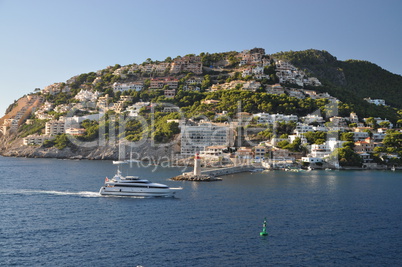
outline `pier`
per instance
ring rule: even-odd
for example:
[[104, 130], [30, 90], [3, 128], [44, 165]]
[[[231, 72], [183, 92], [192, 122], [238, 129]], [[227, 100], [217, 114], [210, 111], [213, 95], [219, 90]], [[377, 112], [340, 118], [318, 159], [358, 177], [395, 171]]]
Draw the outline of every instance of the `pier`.
[[198, 153], [194, 156], [194, 168], [193, 172], [187, 172], [175, 177], [171, 178], [171, 180], [182, 181], [221, 181], [222, 179], [218, 177], [220, 176], [228, 175], [232, 174], [244, 172], [249, 172], [256, 169], [252, 166], [241, 166], [221, 168], [210, 168], [205, 170], [201, 170], [201, 159]]
[[248, 172], [255, 170], [255, 168], [253, 167], [229, 167], [227, 168], [218, 168], [203, 170], [198, 174], [194, 174], [193, 172], [188, 172], [178, 176], [171, 178], [171, 180], [182, 181], [220, 181], [223, 179], [218, 177], [237, 173]]

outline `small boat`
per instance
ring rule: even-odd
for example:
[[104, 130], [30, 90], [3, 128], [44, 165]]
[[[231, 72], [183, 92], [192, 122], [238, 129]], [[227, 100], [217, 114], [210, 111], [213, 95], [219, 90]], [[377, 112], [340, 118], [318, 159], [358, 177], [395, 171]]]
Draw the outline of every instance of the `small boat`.
[[148, 197], [173, 197], [177, 190], [181, 190], [183, 188], [170, 188], [166, 185], [158, 183], [154, 183], [150, 181], [145, 179], [141, 179], [137, 176], [123, 176], [120, 170], [120, 164], [117, 171], [117, 172], [112, 179], [106, 177], [104, 186], [101, 187], [99, 193], [102, 195], [127, 196]]
[[285, 168], [284, 170], [290, 172], [300, 172], [303, 170], [301, 168], [293, 167], [287, 167], [289, 168]]
[[113, 164], [117, 165], [118, 164], [126, 164], [127, 162], [126, 161], [118, 160], [117, 161], [113, 161]]
[[391, 171], [395, 171], [396, 170], [395, 166], [392, 166]]

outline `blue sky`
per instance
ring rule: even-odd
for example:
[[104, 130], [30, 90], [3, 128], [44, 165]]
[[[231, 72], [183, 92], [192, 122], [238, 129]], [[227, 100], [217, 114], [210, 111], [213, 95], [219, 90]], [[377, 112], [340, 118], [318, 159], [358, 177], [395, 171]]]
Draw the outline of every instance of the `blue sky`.
[[402, 74], [402, 1], [396, 0], [375, 1], [369, 0], [275, 0], [250, 0], [246, 1], [234, 0], [195, 1], [187, 0], [150, 0], [144, 1], [116, 0], [112, 1], [98, 0], [0, 0], [0, 32], [1, 36], [0, 49], [0, 117], [4, 114], [5, 109], [15, 100], [37, 88], [42, 88], [56, 82], [63, 82], [75, 75], [100, 70], [110, 65], [121, 64], [142, 63], [145, 59], [162, 60], [169, 56], [174, 57], [191, 53], [237, 51], [259, 47], [265, 48], [267, 53], [292, 50], [297, 51], [311, 48], [328, 51], [340, 60], [355, 59], [370, 61], [393, 73]]

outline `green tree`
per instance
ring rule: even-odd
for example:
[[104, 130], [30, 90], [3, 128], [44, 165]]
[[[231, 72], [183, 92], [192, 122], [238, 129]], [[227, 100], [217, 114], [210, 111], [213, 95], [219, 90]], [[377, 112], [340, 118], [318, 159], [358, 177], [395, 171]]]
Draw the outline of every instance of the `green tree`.
[[209, 88], [212, 84], [212, 82], [210, 76], [211, 75], [206, 74], [208, 75], [205, 75], [203, 80], [201, 84], [201, 89], [205, 90], [205, 89]]
[[367, 121], [365, 121], [367, 126], [369, 126], [373, 128], [377, 128], [377, 126], [378, 126], [374, 117], [370, 117], [365, 120]]
[[345, 133], [341, 133], [340, 140], [343, 141], [352, 141], [353, 143], [354, 139], [354, 133], [352, 132], [343, 132]]
[[57, 135], [54, 141], [54, 146], [60, 150], [61, 150], [67, 147], [67, 146], [71, 146], [71, 143], [68, 138], [66, 134], [59, 134], [61, 135]]
[[356, 166], [361, 167], [362, 163], [362, 159], [361, 158], [358, 154], [354, 152], [354, 150], [349, 147], [344, 147], [342, 148], [337, 148], [331, 155], [329, 159], [334, 160], [338, 159], [340, 165], [343, 166]]
[[383, 121], [379, 123], [379, 126], [383, 128], [389, 128], [390, 126], [390, 122], [388, 121]]
[[386, 148], [396, 148], [399, 152], [402, 148], [402, 133], [398, 131], [392, 130], [388, 130], [383, 140], [383, 143]]

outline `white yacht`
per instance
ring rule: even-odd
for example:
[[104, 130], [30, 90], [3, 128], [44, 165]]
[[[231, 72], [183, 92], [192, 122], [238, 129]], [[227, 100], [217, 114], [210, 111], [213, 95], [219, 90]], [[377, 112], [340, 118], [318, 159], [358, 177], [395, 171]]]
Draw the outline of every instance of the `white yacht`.
[[105, 178], [105, 185], [101, 187], [99, 193], [102, 195], [129, 196], [148, 197], [173, 197], [177, 190], [181, 190], [183, 188], [170, 188], [166, 185], [158, 183], [154, 183], [150, 181], [145, 179], [141, 179], [137, 176], [123, 176], [121, 173], [120, 168], [118, 168], [117, 172], [112, 179]]
[[113, 164], [124, 164], [128, 162], [121, 160], [116, 160], [118, 161], [113, 161]]

